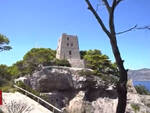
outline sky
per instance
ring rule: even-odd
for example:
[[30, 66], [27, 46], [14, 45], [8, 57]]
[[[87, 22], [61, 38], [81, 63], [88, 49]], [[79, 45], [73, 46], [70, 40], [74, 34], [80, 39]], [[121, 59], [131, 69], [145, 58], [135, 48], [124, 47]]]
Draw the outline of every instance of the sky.
[[[0, 53], [0, 64], [5, 64], [9, 66], [17, 61], [22, 60], [23, 56], [32, 48], [47, 48], [56, 49], [58, 40], [62, 33], [66, 33], [72, 35], [77, 35], [79, 42], [80, 50], [100, 49], [102, 53], [108, 55], [110, 59], [114, 62], [114, 58], [109, 40], [105, 33], [102, 30], [100, 26], [91, 12], [87, 9], [87, 5], [84, 0], [0, 0], [0, 33], [8, 37], [11, 45], [13, 49], [9, 51], [4, 51]], [[122, 57], [125, 61], [125, 68], [131, 69], [150, 68], [150, 30], [132, 30], [134, 31], [123, 34], [117, 36], [118, 44]], [[125, 0], [120, 3], [115, 12], [115, 26], [117, 32], [123, 31], [136, 25], [142, 26], [146, 25], [150, 25], [150, 0]], [[95, 8], [99, 4], [98, 12], [102, 18], [106, 26], [108, 26], [108, 16], [103, 3], [99, 3], [100, 0], [91, 0]]]

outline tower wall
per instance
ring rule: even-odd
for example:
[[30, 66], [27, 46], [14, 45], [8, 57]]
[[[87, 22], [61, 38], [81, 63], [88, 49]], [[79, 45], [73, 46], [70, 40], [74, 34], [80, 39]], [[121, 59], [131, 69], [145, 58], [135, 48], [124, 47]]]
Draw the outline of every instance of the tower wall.
[[58, 44], [56, 58], [61, 59], [80, 59], [80, 56], [79, 49], [77, 36], [70, 35], [64, 34], [63, 33], [60, 39], [59, 38]]
[[56, 57], [56, 58], [61, 59], [67, 59], [71, 65], [72, 67], [85, 68], [85, 64], [84, 60], [81, 60], [80, 56], [79, 47], [78, 40], [77, 36], [69, 35], [68, 35], [64, 33], [60, 38], [58, 42]]

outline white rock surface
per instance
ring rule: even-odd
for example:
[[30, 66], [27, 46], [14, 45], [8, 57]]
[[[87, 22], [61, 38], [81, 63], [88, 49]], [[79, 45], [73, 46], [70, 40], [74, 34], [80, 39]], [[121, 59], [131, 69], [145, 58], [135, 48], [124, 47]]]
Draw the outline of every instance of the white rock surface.
[[46, 108], [40, 105], [40, 104], [26, 96], [18, 92], [14, 92], [16, 93], [3, 93], [2, 95], [3, 101], [3, 105], [1, 106], [0, 107], [5, 113], [8, 113], [7, 109], [8, 111], [8, 104], [9, 106], [11, 102], [17, 102], [15, 103], [25, 104], [32, 109], [30, 112], [22, 112], [25, 113], [53, 113]]

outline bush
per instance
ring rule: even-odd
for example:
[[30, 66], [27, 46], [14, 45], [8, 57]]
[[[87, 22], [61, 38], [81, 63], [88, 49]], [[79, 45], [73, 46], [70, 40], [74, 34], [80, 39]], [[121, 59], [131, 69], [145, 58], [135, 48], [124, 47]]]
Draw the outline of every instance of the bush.
[[0, 85], [0, 89], [4, 92], [15, 92], [16, 90], [13, 86], [13, 85], [12, 81], [7, 81], [7, 83], [2, 85], [1, 87]]
[[86, 67], [97, 71], [100, 73], [105, 74], [111, 74], [115, 76], [118, 76], [118, 72], [119, 74], [118, 69], [116, 63], [112, 63], [108, 56], [104, 54], [102, 54], [100, 50], [91, 50], [87, 51], [81, 51], [80, 53], [86, 62]]
[[81, 76], [85, 76], [94, 75], [96, 74], [95, 71], [85, 70], [81, 70], [81, 72], [80, 70], [78, 74]]
[[135, 113], [137, 113], [140, 109], [139, 105], [137, 104], [131, 104], [131, 106]]
[[60, 66], [64, 66], [71, 67], [70, 63], [69, 62], [69, 61], [64, 59], [64, 60], [55, 59], [52, 65]]
[[8, 72], [15, 78], [20, 77], [18, 76], [23, 76], [28, 74], [32, 74], [36, 69], [37, 71], [37, 68], [39, 64], [46, 65], [51, 65], [52, 60], [53, 61], [55, 57], [56, 51], [52, 50], [48, 48], [33, 48], [24, 55], [23, 60], [19, 61], [18, 61], [14, 64], [8, 68]]
[[0, 87], [0, 89], [4, 92], [15, 92], [17, 90], [11, 86], [7, 85], [7, 86]]
[[[26, 85], [21, 81], [19, 81], [17, 82], [17, 86], [18, 86], [32, 93], [37, 96], [40, 96], [40, 93], [39, 92], [34, 90], [30, 87]], [[19, 90], [20, 92], [24, 93], [26, 93], [21, 90]], [[32, 96], [29, 97], [34, 98]]]
[[116, 86], [119, 80], [117, 76], [114, 76], [110, 74], [99, 74], [100, 78], [104, 81], [107, 86], [111, 85], [115, 85]]
[[12, 100], [8, 103], [5, 104], [7, 105], [5, 105], [8, 113], [23, 113], [28, 112], [28, 113], [33, 110], [33, 108], [25, 103], [20, 101], [21, 102], [14, 101], [16, 100]]
[[137, 92], [138, 93], [142, 95], [150, 95], [150, 92], [149, 91], [145, 86], [141, 85], [136, 85], [135, 88]]
[[92, 75], [100, 77], [105, 83], [107, 85], [113, 85], [111, 84], [116, 85], [118, 81], [118, 77], [116, 76], [115, 76], [108, 74], [103, 74], [95, 70], [94, 71], [86, 70], [81, 70], [81, 72], [80, 70], [78, 74], [81, 76], [88, 76]]

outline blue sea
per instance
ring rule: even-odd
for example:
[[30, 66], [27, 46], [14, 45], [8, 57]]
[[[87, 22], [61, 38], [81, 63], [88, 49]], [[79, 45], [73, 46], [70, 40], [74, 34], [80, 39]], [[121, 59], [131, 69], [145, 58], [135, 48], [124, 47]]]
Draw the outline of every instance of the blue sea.
[[150, 92], [150, 81], [133, 81], [133, 85], [135, 86], [136, 85], [142, 85], [145, 86]]

